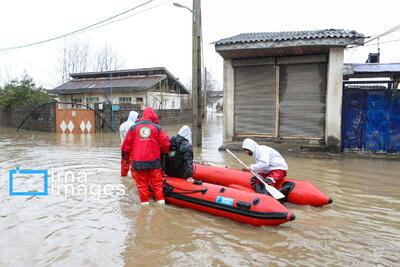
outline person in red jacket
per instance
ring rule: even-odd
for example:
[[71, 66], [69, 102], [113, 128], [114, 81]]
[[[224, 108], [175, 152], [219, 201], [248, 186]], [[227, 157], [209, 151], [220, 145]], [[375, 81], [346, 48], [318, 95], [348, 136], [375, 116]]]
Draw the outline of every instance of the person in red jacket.
[[170, 142], [165, 130], [158, 125], [158, 116], [150, 106], [144, 110], [142, 119], [130, 128], [125, 138], [121, 149], [124, 160], [128, 160], [131, 159], [134, 175], [139, 192], [142, 205], [149, 205], [149, 186], [150, 184], [158, 204], [165, 204], [165, 200], [163, 190], [163, 180], [161, 172], [161, 158], [160, 149], [165, 154], [169, 152]]

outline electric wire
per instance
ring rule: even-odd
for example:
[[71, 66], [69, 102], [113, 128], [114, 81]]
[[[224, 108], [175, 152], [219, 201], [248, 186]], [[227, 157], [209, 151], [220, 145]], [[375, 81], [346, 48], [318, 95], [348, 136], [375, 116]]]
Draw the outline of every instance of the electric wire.
[[[380, 45], [388, 43], [391, 43], [400, 41], [400, 39], [395, 39], [397, 40], [392, 40], [383, 42], [379, 42], [379, 46]], [[365, 45], [365, 47], [377, 45], [375, 44], [367, 44], [369, 45]]]
[[[174, 0], [168, 0], [156, 5], [137, 12], [125, 17], [118, 19], [114, 19], [120, 16], [128, 13], [153, 1], [154, 0], [150, 0], [142, 4], [111, 17], [96, 23], [80, 29], [75, 31], [52, 38], [46, 40], [25, 45], [18, 46], [6, 48], [0, 48], [0, 53], [4, 53], [3, 54], [21, 62], [26, 65], [38, 70], [44, 72], [54, 75], [55, 74], [48, 71], [33, 65], [16, 57], [12, 56], [5, 51], [15, 50], [15, 49], [27, 47], [37, 45], [59, 39], [90, 31], [101, 28], [108, 25], [125, 20], [134, 16], [148, 11], [157, 8], [166, 4]], [[48, 84], [47, 85], [48, 87], [52, 87]]]
[[8, 51], [23, 48], [29, 47], [45, 43], [59, 39], [74, 35], [88, 30], [94, 27], [104, 23], [111, 20], [128, 13], [139, 8], [148, 4], [154, 0], [149, 0], [146, 2], [141, 4], [122, 12], [118, 14], [90, 25], [74, 31], [64, 34], [55, 37], [40, 41], [27, 44], [21, 45], [5, 48], [0, 48], [0, 52]]
[[[375, 36], [371, 37], [361, 45], [357, 45], [351, 46], [346, 47], [346, 50], [357, 48], [361, 46], [371, 46], [369, 45], [364, 45], [370, 42], [383, 37], [396, 31], [400, 30], [400, 25], [398, 25], [382, 33]], [[383, 42], [379, 44], [386, 43], [388, 42]], [[392, 41], [387, 41], [390, 42]]]
[[125, 17], [112, 21], [109, 22], [98, 26], [90, 29], [85, 30], [79, 33], [87, 32], [88, 31], [97, 29], [120, 21], [125, 20], [134, 16], [145, 12], [153, 9], [164, 5], [168, 3], [174, 1], [172, 0], [168, 0], [159, 4], [148, 8], [137, 12]]
[[396, 31], [400, 29], [400, 25], [398, 25], [394, 27], [383, 33], [376, 35], [378, 36], [373, 37], [370, 39], [364, 42], [364, 44], [368, 43], [376, 39], [380, 38]]

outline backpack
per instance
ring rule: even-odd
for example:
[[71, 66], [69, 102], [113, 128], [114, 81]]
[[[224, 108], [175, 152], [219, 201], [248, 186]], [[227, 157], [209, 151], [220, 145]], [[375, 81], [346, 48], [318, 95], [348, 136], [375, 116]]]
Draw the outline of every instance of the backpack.
[[170, 140], [170, 146], [168, 154], [166, 154], [166, 157], [171, 160], [175, 160], [176, 156], [178, 152], [179, 145], [176, 142], [176, 138], [174, 137], [173, 136]]
[[184, 163], [183, 159], [183, 155], [181, 151], [181, 146], [182, 145], [177, 142], [176, 137], [172, 137], [170, 140], [170, 148], [168, 154], [164, 154], [164, 156], [162, 162], [162, 168], [169, 176], [176, 177], [180, 177], [182, 174]]

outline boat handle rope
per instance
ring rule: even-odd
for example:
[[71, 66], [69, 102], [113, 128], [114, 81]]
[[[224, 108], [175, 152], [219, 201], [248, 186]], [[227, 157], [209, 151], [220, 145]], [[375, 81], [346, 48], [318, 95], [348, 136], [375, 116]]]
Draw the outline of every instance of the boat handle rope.
[[208, 188], [204, 188], [200, 190], [191, 190], [175, 187], [167, 183], [165, 183], [164, 186], [164, 191], [166, 191], [168, 193], [173, 191], [173, 189], [177, 189], [185, 192], [175, 192], [173, 193], [180, 194], [187, 194], [200, 193], [205, 194], [208, 190]]

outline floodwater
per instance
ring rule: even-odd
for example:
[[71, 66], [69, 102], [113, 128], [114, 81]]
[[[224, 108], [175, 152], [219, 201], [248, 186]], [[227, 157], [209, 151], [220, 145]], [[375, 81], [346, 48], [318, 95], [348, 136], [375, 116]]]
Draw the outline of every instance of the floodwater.
[[[322, 207], [300, 206], [285, 204], [296, 216], [295, 220], [276, 227], [254, 227], [196, 211], [171, 205], [141, 207], [137, 190], [131, 178], [120, 177], [120, 145], [119, 134], [76, 135], [47, 133], [12, 129], [2, 127], [0, 133], [0, 266], [217, 266], [400, 266], [400, 164], [397, 160], [343, 158], [339, 157], [322, 159], [285, 155], [289, 168], [288, 177], [312, 182], [334, 200], [333, 204]], [[222, 116], [218, 114], [209, 114], [204, 129], [203, 149], [195, 149], [195, 160], [242, 168], [229, 154], [216, 150], [222, 142]], [[9, 170], [48, 170], [48, 196], [9, 196]], [[24, 179], [23, 173], [14, 180], [14, 191], [34, 190], [44, 191], [43, 178]], [[181, 125], [164, 126], [169, 136], [175, 135]], [[253, 160], [243, 153], [237, 153], [242, 160], [250, 164]]]

